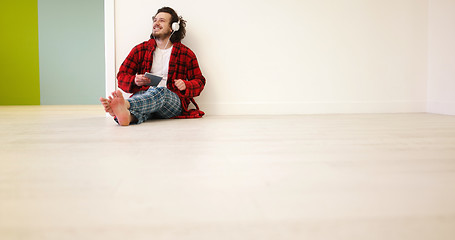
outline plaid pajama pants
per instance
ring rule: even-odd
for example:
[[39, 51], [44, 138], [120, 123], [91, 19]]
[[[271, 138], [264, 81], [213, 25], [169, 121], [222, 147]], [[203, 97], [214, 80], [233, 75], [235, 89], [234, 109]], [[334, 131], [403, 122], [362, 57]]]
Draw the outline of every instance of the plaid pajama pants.
[[130, 104], [129, 112], [137, 118], [137, 125], [149, 119], [157, 118], [166, 119], [174, 117], [180, 115], [182, 111], [181, 103], [179, 97], [175, 93], [164, 87], [159, 87], [155, 88], [150, 88], [146, 91], [139, 92], [134, 95], [130, 98], [128, 100]]

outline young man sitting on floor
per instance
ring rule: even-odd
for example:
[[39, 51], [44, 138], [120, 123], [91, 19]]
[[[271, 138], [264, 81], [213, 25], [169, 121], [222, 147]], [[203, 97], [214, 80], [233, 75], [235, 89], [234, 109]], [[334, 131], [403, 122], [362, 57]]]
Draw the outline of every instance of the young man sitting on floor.
[[[120, 90], [115, 91], [107, 98], [99, 98], [106, 111], [110, 113], [120, 125], [125, 126], [132, 124], [138, 124], [153, 118], [198, 118], [203, 116], [204, 112], [200, 111], [193, 98], [199, 96], [204, 88], [206, 80], [202, 74], [195, 54], [181, 42], [186, 33], [186, 21], [171, 8], [163, 6], [153, 18], [153, 30], [149, 40], [139, 44], [133, 48], [121, 66], [117, 75], [119, 88], [128, 93], [134, 93], [129, 99], [124, 99]], [[163, 78], [156, 87], [150, 86], [151, 80], [145, 76], [146, 72]], [[195, 105], [197, 109], [188, 109], [190, 102]]]

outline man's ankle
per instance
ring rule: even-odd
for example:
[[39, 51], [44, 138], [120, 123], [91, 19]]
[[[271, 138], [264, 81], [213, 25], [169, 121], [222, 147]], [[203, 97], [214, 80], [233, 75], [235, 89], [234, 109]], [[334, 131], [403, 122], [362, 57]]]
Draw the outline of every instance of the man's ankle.
[[130, 114], [130, 124], [137, 124], [138, 123], [138, 119], [132, 114]]

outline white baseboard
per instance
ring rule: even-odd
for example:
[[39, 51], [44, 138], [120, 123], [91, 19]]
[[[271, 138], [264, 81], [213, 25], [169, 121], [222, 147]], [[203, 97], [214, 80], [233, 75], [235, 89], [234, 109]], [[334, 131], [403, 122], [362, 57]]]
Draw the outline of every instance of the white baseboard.
[[274, 102], [258, 102], [236, 103], [199, 103], [200, 108], [208, 114], [211, 115], [276, 115], [309, 114], [326, 114], [349, 113], [399, 113], [422, 112], [426, 112], [426, 101], [396, 101], [394, 102], [284, 102], [280, 103]]
[[455, 102], [450, 102], [432, 101], [428, 101], [427, 104], [427, 112], [432, 113], [450, 115], [455, 115]]

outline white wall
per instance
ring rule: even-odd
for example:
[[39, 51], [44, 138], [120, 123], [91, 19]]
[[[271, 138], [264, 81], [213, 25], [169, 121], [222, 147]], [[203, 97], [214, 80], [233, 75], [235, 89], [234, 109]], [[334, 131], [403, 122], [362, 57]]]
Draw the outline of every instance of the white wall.
[[203, 73], [207, 79], [206, 90], [196, 100], [208, 114], [288, 114], [321, 113], [410, 112], [424, 112], [426, 108], [428, 67], [428, 0], [283, 0], [279, 1], [261, 0], [240, 1], [184, 0], [162, 1], [136, 0], [115, 0], [116, 40], [116, 65], [117, 69], [133, 46], [148, 39], [152, 26], [150, 18], [162, 6], [171, 6], [188, 21], [187, 37], [182, 41], [197, 54]]
[[428, 93], [428, 112], [455, 115], [455, 0], [430, 0], [429, 11], [429, 70]]

